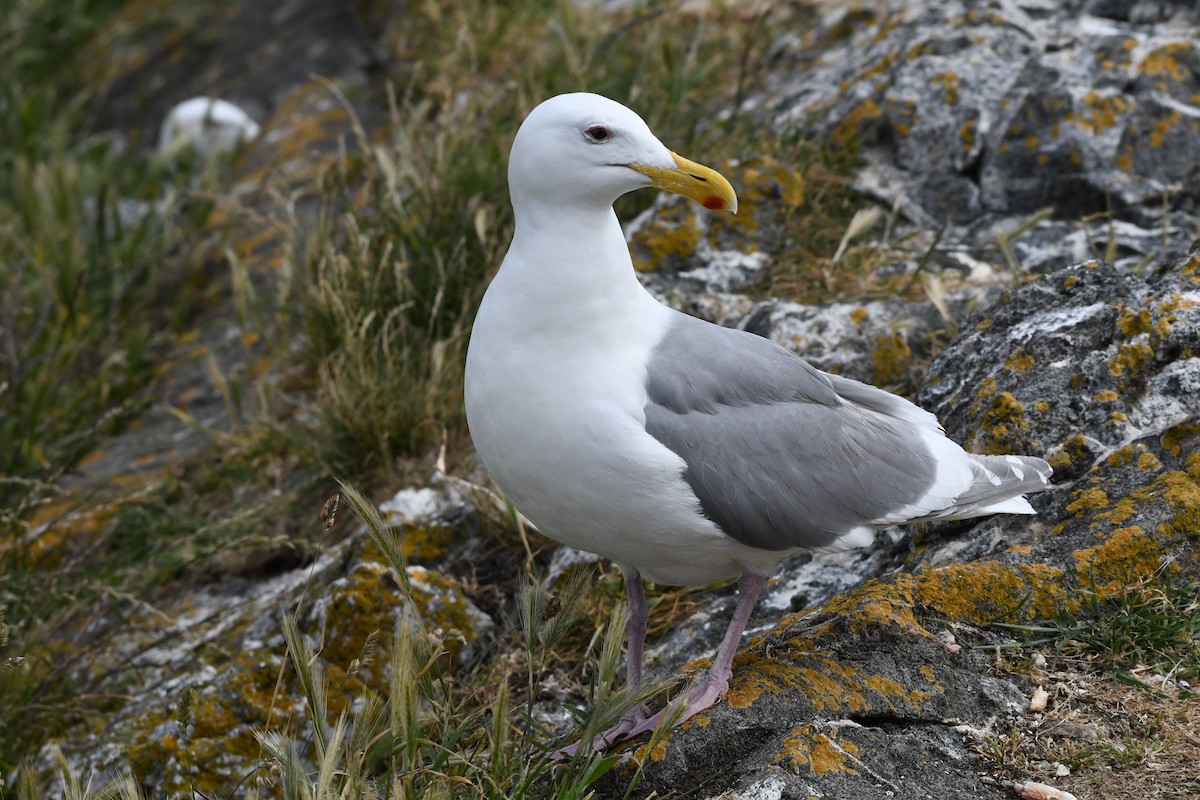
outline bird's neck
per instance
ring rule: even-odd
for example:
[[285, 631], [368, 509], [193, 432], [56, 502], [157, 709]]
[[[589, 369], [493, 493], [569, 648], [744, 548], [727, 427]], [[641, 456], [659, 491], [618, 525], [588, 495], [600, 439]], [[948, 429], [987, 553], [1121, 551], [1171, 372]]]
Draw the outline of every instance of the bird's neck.
[[525, 214], [518, 212], [512, 245], [497, 280], [508, 281], [525, 302], [546, 312], [567, 316], [592, 313], [610, 318], [625, 310], [635, 313], [653, 300], [640, 284], [633, 269], [628, 247], [612, 207], [607, 208], [561, 210], [557, 213]]

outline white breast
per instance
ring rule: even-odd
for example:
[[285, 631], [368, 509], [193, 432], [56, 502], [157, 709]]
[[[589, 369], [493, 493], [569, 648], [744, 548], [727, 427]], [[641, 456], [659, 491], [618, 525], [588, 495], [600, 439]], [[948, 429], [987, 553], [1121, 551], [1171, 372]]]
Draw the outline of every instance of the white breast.
[[467, 356], [466, 409], [474, 446], [497, 484], [542, 532], [563, 543], [634, 567], [661, 583], [701, 583], [736, 576], [750, 563], [769, 571], [781, 555], [752, 550], [726, 536], [700, 512], [699, 502], [683, 478], [684, 461], [644, 431], [645, 367], [650, 349], [663, 337], [673, 312], [650, 297], [628, 271], [632, 283], [613, 284], [568, 309], [540, 302], [537, 295], [554, 292], [531, 282], [508, 262], [489, 288], [476, 319]]

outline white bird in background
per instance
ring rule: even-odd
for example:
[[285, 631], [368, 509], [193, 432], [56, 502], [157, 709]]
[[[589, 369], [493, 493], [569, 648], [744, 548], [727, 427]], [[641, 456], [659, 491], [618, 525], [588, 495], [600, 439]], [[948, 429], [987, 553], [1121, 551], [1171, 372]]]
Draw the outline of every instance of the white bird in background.
[[172, 155], [182, 148], [190, 145], [204, 157], [234, 150], [240, 143], [256, 139], [260, 132], [260, 126], [243, 110], [229, 101], [206, 97], [195, 97], [180, 103], [173, 107], [160, 127], [158, 147], [159, 154]]
[[[550, 98], [531, 112], [515, 137], [508, 170], [516, 226], [511, 246], [478, 311], [467, 355], [465, 399], [469, 426], [477, 451], [497, 484], [540, 530], [561, 543], [612, 559], [623, 571], [629, 596], [628, 681], [640, 685], [647, 613], [642, 577], [664, 584], [702, 584], [740, 576], [738, 604], [717, 656], [703, 681], [677, 703], [676, 723], [712, 706], [727, 689], [739, 640], [765, 583], [783, 558], [796, 551], [841, 549], [869, 545], [877, 529], [910, 521], [966, 518], [996, 513], [1035, 513], [1022, 494], [1046, 489], [1051, 469], [1041, 458], [972, 455], [947, 438], [934, 416], [899, 397], [868, 385], [819, 371], [794, 354], [758, 336], [704, 322], [660, 304], [640, 284], [612, 204], [620, 195], [649, 185], [675, 192], [715, 210], [737, 211], [736, 194], [722, 175], [670, 152], [632, 110], [599, 95], [579, 93]], [[655, 714], [640, 709], [581, 748], [600, 748], [656, 728], [670, 708]]]

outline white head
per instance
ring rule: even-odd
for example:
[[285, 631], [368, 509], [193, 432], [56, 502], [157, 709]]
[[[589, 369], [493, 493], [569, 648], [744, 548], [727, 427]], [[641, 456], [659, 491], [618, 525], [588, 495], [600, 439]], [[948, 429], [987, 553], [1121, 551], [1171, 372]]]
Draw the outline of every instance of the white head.
[[619, 103], [596, 94], [578, 93], [555, 96], [542, 103], [531, 112], [517, 133], [510, 156], [509, 181], [513, 204], [519, 217], [523, 208], [534, 206], [608, 209], [621, 194], [652, 185], [687, 196], [709, 208], [737, 210], [736, 196], [728, 182], [716, 172], [675, 155], [657, 139], [640, 116]]

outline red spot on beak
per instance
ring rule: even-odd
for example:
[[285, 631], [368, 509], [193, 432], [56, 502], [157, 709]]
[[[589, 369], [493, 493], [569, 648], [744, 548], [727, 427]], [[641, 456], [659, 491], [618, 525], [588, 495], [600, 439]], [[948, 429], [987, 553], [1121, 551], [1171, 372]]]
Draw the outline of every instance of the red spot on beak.
[[704, 199], [702, 205], [706, 208], [712, 210], [723, 210], [725, 207], [725, 201], [721, 198], [714, 195], [710, 195]]

